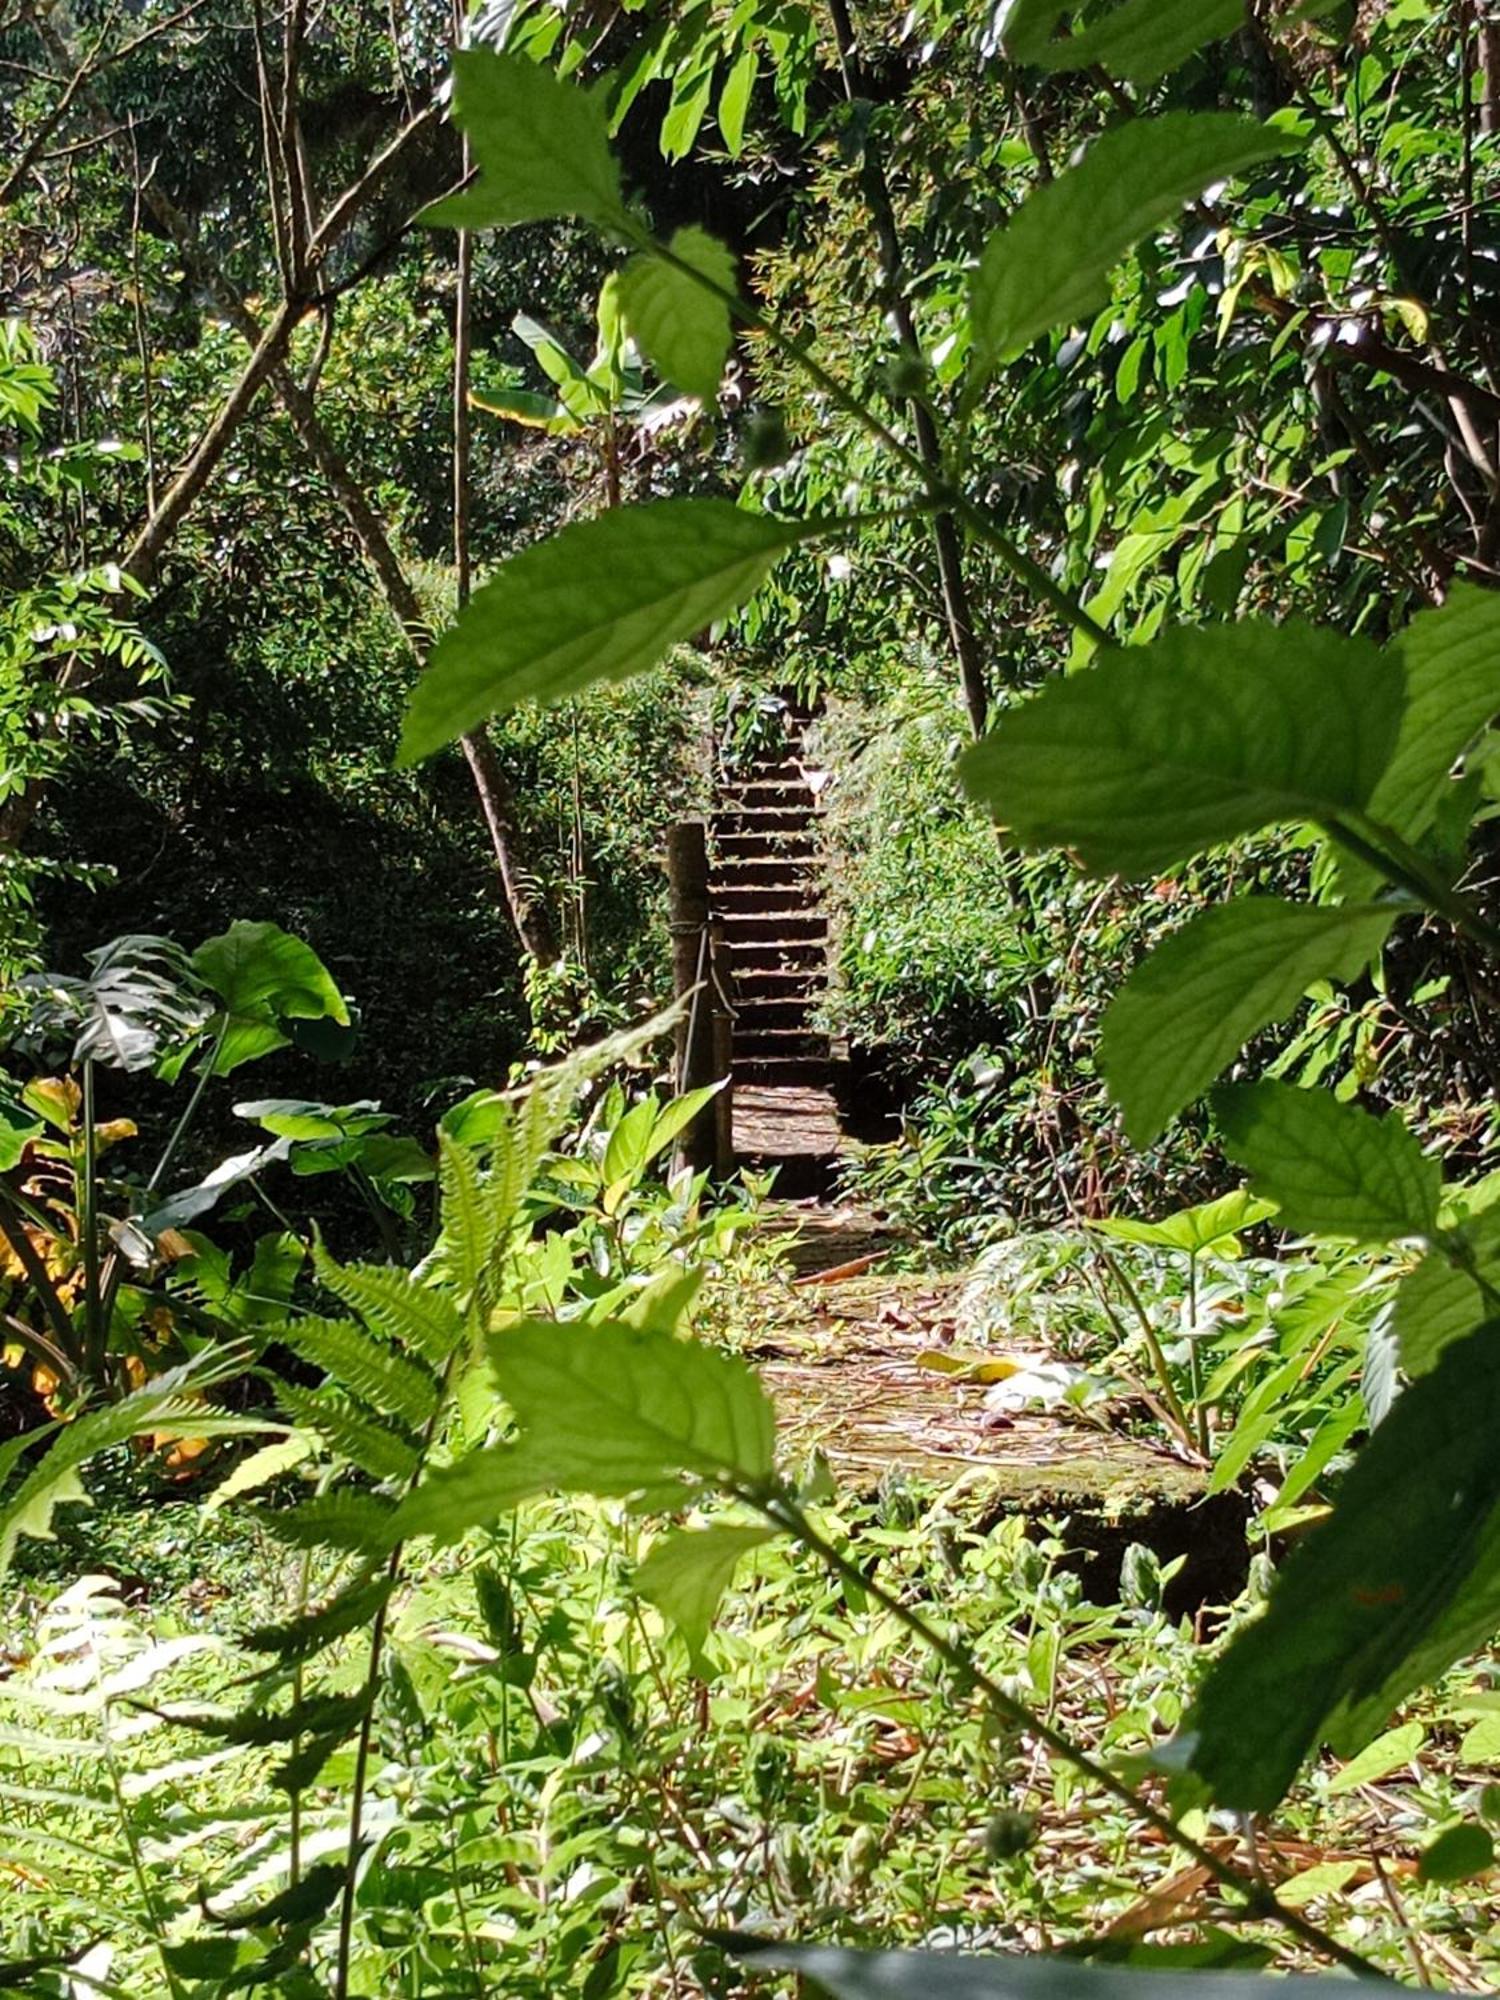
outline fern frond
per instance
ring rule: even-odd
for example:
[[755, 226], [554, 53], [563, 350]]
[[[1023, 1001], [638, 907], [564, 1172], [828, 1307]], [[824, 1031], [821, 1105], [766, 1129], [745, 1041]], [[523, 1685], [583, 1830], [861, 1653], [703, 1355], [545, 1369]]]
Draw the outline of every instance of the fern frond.
[[396, 1579], [385, 1574], [372, 1578], [366, 1573], [322, 1605], [313, 1607], [290, 1620], [255, 1627], [241, 1635], [241, 1645], [252, 1651], [272, 1654], [287, 1662], [309, 1659], [339, 1638], [369, 1623], [391, 1595]]
[[168, 1372], [114, 1404], [96, 1410], [65, 1426], [42, 1457], [0, 1501], [0, 1579], [5, 1575], [19, 1536], [50, 1540], [53, 1512], [62, 1504], [88, 1504], [88, 1496], [79, 1477], [80, 1468], [99, 1453], [143, 1435], [174, 1433], [180, 1435], [266, 1430], [264, 1421], [229, 1417], [209, 1410], [197, 1399], [204, 1389], [246, 1365], [243, 1351], [206, 1354]]
[[426, 1369], [386, 1346], [351, 1320], [309, 1316], [283, 1324], [277, 1336], [293, 1351], [378, 1413], [419, 1431], [430, 1421], [438, 1400], [438, 1386]]
[[327, 1390], [309, 1390], [293, 1385], [283, 1385], [279, 1394], [284, 1407], [300, 1426], [317, 1434], [331, 1450], [377, 1481], [405, 1481], [413, 1475], [420, 1460], [415, 1440], [402, 1436], [381, 1422], [356, 1414], [346, 1403]]
[[440, 1141], [439, 1180], [441, 1195], [442, 1233], [439, 1248], [440, 1259], [460, 1298], [477, 1299], [488, 1262], [494, 1232], [492, 1207], [474, 1152], [444, 1136]]
[[380, 1495], [345, 1488], [319, 1495], [292, 1509], [254, 1508], [254, 1516], [269, 1533], [294, 1547], [308, 1549], [332, 1549], [350, 1553], [377, 1555], [389, 1549], [388, 1527], [394, 1504]]
[[319, 1252], [317, 1262], [319, 1276], [328, 1289], [401, 1350], [416, 1349], [434, 1369], [442, 1369], [465, 1339], [465, 1322], [449, 1298], [396, 1267], [362, 1264], [341, 1264]]
[[369, 1704], [369, 1690], [364, 1687], [350, 1694], [315, 1693], [281, 1711], [268, 1712], [260, 1705], [228, 1714], [205, 1711], [173, 1712], [171, 1721], [238, 1746], [266, 1746], [290, 1742], [304, 1734], [345, 1734], [364, 1717]]

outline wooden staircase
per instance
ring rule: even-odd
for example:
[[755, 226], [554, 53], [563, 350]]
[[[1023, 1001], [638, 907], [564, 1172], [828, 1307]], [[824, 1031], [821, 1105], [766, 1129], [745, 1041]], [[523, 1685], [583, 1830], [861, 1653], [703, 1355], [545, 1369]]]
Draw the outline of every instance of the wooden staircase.
[[724, 925], [734, 1010], [735, 1141], [739, 1158], [754, 1166], [780, 1164], [782, 1192], [822, 1193], [840, 1141], [837, 1111], [830, 1089], [834, 1051], [815, 1017], [828, 977], [828, 921], [822, 905], [822, 864], [818, 832], [823, 778], [804, 759], [808, 712], [788, 703], [780, 744], [759, 754], [721, 781], [710, 825], [710, 902]]

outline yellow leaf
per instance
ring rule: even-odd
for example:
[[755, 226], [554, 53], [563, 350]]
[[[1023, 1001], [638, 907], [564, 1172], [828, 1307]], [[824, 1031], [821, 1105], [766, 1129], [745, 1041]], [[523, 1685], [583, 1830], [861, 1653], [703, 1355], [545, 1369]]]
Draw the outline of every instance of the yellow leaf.
[[1001, 1356], [991, 1356], [934, 1349], [924, 1349], [916, 1357], [916, 1366], [966, 1382], [991, 1384], [1003, 1381], [1021, 1372], [1026, 1363]]

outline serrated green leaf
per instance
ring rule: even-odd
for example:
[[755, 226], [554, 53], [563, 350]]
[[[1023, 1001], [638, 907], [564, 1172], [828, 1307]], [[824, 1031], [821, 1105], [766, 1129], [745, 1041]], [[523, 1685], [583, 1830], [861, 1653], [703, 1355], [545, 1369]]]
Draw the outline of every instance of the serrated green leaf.
[[618, 680], [656, 665], [672, 647], [717, 622], [753, 595], [781, 553], [827, 525], [785, 522], [744, 511], [725, 500], [680, 499], [623, 507], [569, 527], [513, 557], [480, 589], [434, 650], [431, 665], [412, 690], [399, 761], [411, 765], [467, 731], [491, 713], [507, 711], [526, 701], [556, 702], [600, 680]]
[[[724, 300], [703, 289], [690, 276], [649, 253], [641, 253], [627, 263], [620, 281], [621, 304], [631, 335], [663, 379], [711, 408], [716, 402], [732, 338], [729, 308]], [[728, 247], [699, 227], [678, 229], [667, 246], [673, 256], [700, 272], [724, 292], [735, 291], [735, 260]]]
[[1278, 1204], [1286, 1228], [1377, 1244], [1433, 1235], [1437, 1228], [1442, 1174], [1397, 1112], [1381, 1118], [1318, 1089], [1301, 1089], [1270, 1080], [1222, 1087], [1213, 1094], [1212, 1105], [1226, 1155], [1249, 1174], [1251, 1190]]
[[1369, 815], [1415, 842], [1431, 829], [1456, 760], [1500, 711], [1500, 594], [1474, 585], [1456, 584], [1441, 608], [1419, 613], [1392, 648], [1405, 668], [1408, 702], [1393, 754], [1369, 802]]
[[356, 1413], [341, 1397], [328, 1390], [312, 1390], [293, 1384], [283, 1383], [279, 1392], [281, 1403], [292, 1419], [302, 1428], [317, 1435], [331, 1451], [378, 1481], [400, 1482], [409, 1479], [419, 1465], [416, 1442], [375, 1419]]
[[1134, 119], [1106, 133], [1092, 144], [1080, 163], [1033, 190], [1012, 217], [986, 243], [970, 290], [970, 316], [977, 363], [982, 372], [1025, 351], [1041, 334], [1091, 317], [1109, 298], [1108, 276], [1136, 244], [1211, 186], [1288, 150], [1286, 135], [1234, 114], [1174, 112], [1155, 119]]
[[1205, 45], [1232, 34], [1245, 24], [1245, 0], [1120, 0], [1111, 11], [1089, 27], [1061, 41], [1045, 44], [1030, 59], [1054, 71], [1074, 71], [1098, 65], [1124, 80], [1145, 88], [1160, 79]]
[[296, 1547], [378, 1555], [391, 1545], [391, 1522], [395, 1510], [391, 1501], [379, 1495], [352, 1489], [342, 1489], [320, 1494], [292, 1508], [253, 1508], [254, 1517], [276, 1538]]
[[[234, 1370], [237, 1358], [227, 1353], [203, 1356], [169, 1372], [115, 1403], [91, 1412], [63, 1427], [44, 1455], [0, 1499], [0, 1579], [6, 1574], [17, 1539], [24, 1534], [37, 1539], [52, 1538], [52, 1516], [59, 1505], [89, 1503], [79, 1476], [80, 1469], [99, 1453], [143, 1435], [246, 1434], [275, 1427], [254, 1418], [229, 1418], [200, 1401], [202, 1391]], [[8, 1448], [3, 1464], [8, 1467], [20, 1457]], [[30, 1440], [14, 1440], [17, 1448]]]
[[476, 48], [455, 52], [452, 118], [468, 138], [480, 172], [477, 184], [426, 209], [423, 221], [460, 228], [481, 228], [574, 217], [611, 229], [625, 220], [619, 170], [611, 151], [603, 99], [520, 56]]
[[1452, 1233], [1451, 1247], [1434, 1247], [1401, 1282], [1394, 1301], [1393, 1328], [1403, 1370], [1412, 1378], [1431, 1372], [1445, 1348], [1469, 1334], [1497, 1309], [1485, 1289], [1500, 1293], [1500, 1211], [1488, 1209]]
[[480, 1447], [452, 1464], [431, 1470], [391, 1515], [386, 1532], [391, 1543], [429, 1536], [440, 1545], [455, 1542], [472, 1528], [490, 1525], [517, 1506], [548, 1491], [550, 1483], [545, 1466], [523, 1445], [499, 1444]]
[[634, 1589], [674, 1624], [685, 1641], [694, 1670], [703, 1676], [710, 1670], [703, 1648], [723, 1596], [742, 1558], [775, 1537], [768, 1527], [721, 1525], [699, 1530], [674, 1531], [658, 1538], [634, 1574]]
[[1100, 1067], [1133, 1144], [1148, 1146], [1182, 1108], [1199, 1096], [1257, 1032], [1289, 1016], [1316, 980], [1349, 981], [1359, 976], [1380, 951], [1396, 913], [1381, 906], [1317, 907], [1266, 897], [1250, 897], [1204, 911], [1161, 944], [1136, 968], [1104, 1015], [1100, 1038]]
[[1020, 62], [1034, 62], [1045, 48], [1067, 7], [1064, 0], [1009, 0], [1000, 29], [1004, 51], [1011, 59]]
[[585, 1326], [522, 1321], [495, 1335], [489, 1349], [496, 1380], [524, 1430], [526, 1452], [553, 1488], [612, 1496], [659, 1490], [687, 1477], [699, 1482], [755, 1484], [769, 1477], [774, 1465], [773, 1409], [753, 1371], [739, 1359], [663, 1333], [612, 1323]]
[[1022, 847], [1069, 847], [1088, 874], [1149, 877], [1205, 849], [1273, 825], [1325, 820], [1365, 805], [1390, 757], [1401, 719], [1405, 682], [1398, 662], [1368, 643], [1292, 620], [1283, 626], [1247, 621], [1231, 628], [1173, 629], [1151, 645], [1103, 654], [1090, 669], [1052, 682], [1003, 716], [997, 728], [962, 759], [963, 783]]
[[1500, 1457], [1493, 1445], [1500, 1414], [1500, 1326], [1492, 1324], [1447, 1351], [1435, 1371], [1406, 1390], [1345, 1475], [1334, 1513], [1293, 1550], [1274, 1587], [1264, 1616], [1238, 1633], [1210, 1670], [1188, 1729], [1197, 1732], [1191, 1760], [1220, 1804], [1247, 1811], [1268, 1811], [1278, 1803], [1305, 1758], [1325, 1740], [1342, 1756], [1352, 1755], [1373, 1737], [1399, 1701], [1492, 1637], [1500, 1618]]

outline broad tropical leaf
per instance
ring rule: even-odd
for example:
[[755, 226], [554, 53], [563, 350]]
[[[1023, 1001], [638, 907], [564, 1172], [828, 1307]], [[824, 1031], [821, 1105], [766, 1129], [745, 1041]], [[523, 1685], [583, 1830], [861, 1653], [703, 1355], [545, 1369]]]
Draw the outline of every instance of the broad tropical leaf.
[[1401, 718], [1405, 687], [1399, 662], [1363, 641], [1294, 621], [1171, 631], [1149, 646], [1107, 653], [1083, 673], [1057, 679], [1003, 716], [997, 728], [963, 758], [964, 783], [1023, 847], [1069, 847], [1088, 874], [1148, 877], [1205, 849], [1271, 825], [1325, 820], [1364, 806], [1391, 756]]
[[1377, 906], [1321, 908], [1264, 897], [1251, 897], [1203, 911], [1159, 946], [1136, 968], [1104, 1015], [1100, 1040], [1100, 1065], [1112, 1097], [1122, 1110], [1126, 1132], [1136, 1146], [1148, 1146], [1182, 1108], [1199, 1096], [1257, 1032], [1291, 1014], [1308, 989], [1318, 979], [1349, 981], [1359, 976], [1379, 952], [1395, 918], [1394, 910]]
[[1328, 1092], [1269, 1081], [1221, 1087], [1211, 1099], [1225, 1153], [1249, 1174], [1251, 1189], [1279, 1206], [1282, 1224], [1291, 1229], [1377, 1243], [1432, 1236], [1437, 1230], [1442, 1174], [1397, 1112], [1379, 1118], [1355, 1105], [1341, 1103]]
[[1184, 1209], [1155, 1223], [1120, 1217], [1108, 1217], [1089, 1224], [1099, 1234], [1138, 1245], [1173, 1250], [1189, 1256], [1209, 1252], [1236, 1257], [1240, 1253], [1239, 1232], [1276, 1214], [1275, 1204], [1252, 1196], [1246, 1190], [1237, 1190], [1226, 1196]]
[[1436, 1369], [1407, 1390], [1366, 1444], [1343, 1482], [1334, 1514], [1294, 1549], [1274, 1587], [1264, 1616], [1238, 1634], [1209, 1673], [1190, 1724], [1193, 1766], [1208, 1782], [1218, 1803], [1245, 1811], [1268, 1811], [1279, 1802], [1305, 1758], [1325, 1741], [1341, 1756], [1352, 1755], [1376, 1734], [1398, 1702], [1492, 1637], [1500, 1622], [1500, 1454], [1493, 1443], [1500, 1423], [1500, 1322], [1446, 1349]]
[[573, 216], [609, 229], [624, 222], [624, 206], [618, 169], [609, 145], [607, 116], [601, 99], [523, 57], [478, 48], [458, 51], [454, 57], [453, 119], [468, 138], [480, 170], [477, 184], [426, 209], [425, 222], [462, 228], [485, 228]]
[[673, 1622], [684, 1639], [695, 1670], [702, 1674], [709, 1668], [703, 1649], [720, 1602], [742, 1558], [773, 1538], [773, 1531], [765, 1527], [725, 1524], [698, 1530], [672, 1531], [657, 1540], [635, 1572], [635, 1590]]
[[771, 1405], [753, 1371], [739, 1359], [670, 1335], [615, 1323], [585, 1326], [523, 1321], [498, 1333], [489, 1346], [495, 1378], [523, 1428], [526, 1453], [550, 1487], [606, 1495], [670, 1491], [686, 1477], [702, 1484], [757, 1484], [769, 1476], [774, 1466], [774, 1417]]
[[271, 923], [241, 921], [198, 947], [191, 960], [195, 973], [224, 1003], [208, 1026], [224, 1035], [215, 1063], [215, 1074], [226, 1074], [245, 1062], [285, 1046], [291, 1038], [283, 1023], [328, 1021], [346, 1029], [350, 1022], [348, 1007], [330, 975], [310, 946]]
[[970, 315], [977, 360], [982, 371], [1021, 353], [1042, 334], [1092, 316], [1108, 299], [1108, 275], [1141, 239], [1172, 217], [1210, 186], [1287, 150], [1286, 135], [1234, 114], [1181, 112], [1123, 123], [1094, 142], [1080, 163], [1035, 189], [985, 246], [970, 292]]
[[[716, 403], [731, 340], [729, 305], [674, 266], [646, 252], [628, 262], [621, 279], [621, 301], [627, 325], [638, 346], [665, 380], [710, 407]], [[699, 271], [725, 293], [735, 291], [735, 262], [728, 247], [699, 227], [678, 229], [668, 246], [673, 256]]]
[[508, 560], [476, 595], [434, 650], [431, 666], [413, 690], [403, 734], [401, 762], [414, 763], [477, 725], [484, 717], [530, 700], [554, 703], [600, 680], [619, 679], [656, 665], [671, 647], [710, 626], [752, 596], [781, 552], [829, 524], [790, 523], [744, 511], [723, 500], [668, 500], [614, 510], [597, 519], [574, 524]]

